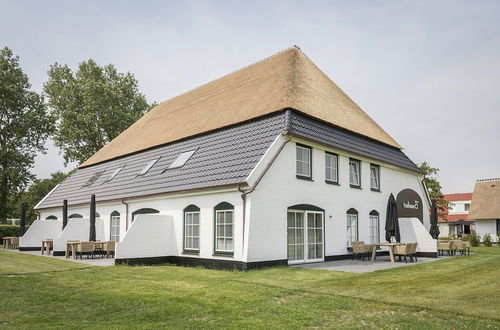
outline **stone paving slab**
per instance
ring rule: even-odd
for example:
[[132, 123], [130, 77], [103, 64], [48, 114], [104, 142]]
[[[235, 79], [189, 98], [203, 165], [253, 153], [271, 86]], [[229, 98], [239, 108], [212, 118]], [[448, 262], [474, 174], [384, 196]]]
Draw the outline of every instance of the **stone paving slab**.
[[439, 258], [429, 258], [419, 257], [418, 261], [405, 263], [404, 260], [399, 263], [397, 256], [395, 264], [390, 262], [389, 256], [377, 256], [377, 258], [373, 263], [369, 259], [361, 260], [351, 260], [351, 259], [335, 261], [324, 262], [294, 265], [290, 267], [295, 267], [311, 269], [318, 269], [332, 271], [337, 271], [357, 273], [365, 273], [394, 268], [419, 264], [450, 258], [450, 256], [439, 256]]

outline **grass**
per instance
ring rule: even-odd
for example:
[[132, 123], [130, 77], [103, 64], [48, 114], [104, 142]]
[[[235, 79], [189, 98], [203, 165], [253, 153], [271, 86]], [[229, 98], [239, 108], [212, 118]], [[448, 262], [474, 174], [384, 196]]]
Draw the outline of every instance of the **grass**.
[[75, 263], [0, 250], [0, 287], [3, 304], [0, 315], [0, 328], [217, 328], [294, 328], [317, 327], [352, 328], [382, 328], [477, 329], [500, 328], [500, 284], [498, 275], [500, 270], [500, 248], [478, 248], [476, 254], [365, 274], [356, 274], [308, 269], [280, 267], [244, 272], [232, 272], [170, 266], [140, 266], [92, 267]]

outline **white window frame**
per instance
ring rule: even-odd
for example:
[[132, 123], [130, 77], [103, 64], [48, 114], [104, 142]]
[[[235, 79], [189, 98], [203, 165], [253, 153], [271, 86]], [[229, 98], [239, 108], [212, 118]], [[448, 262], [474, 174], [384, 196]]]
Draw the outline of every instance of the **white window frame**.
[[[200, 251], [200, 211], [194, 211], [192, 212], [184, 212], [184, 250], [189, 251]], [[198, 230], [198, 235], [195, 235], [195, 226]], [[195, 216], [198, 217], [195, 222]], [[198, 242], [195, 245], [195, 239]], [[192, 244], [188, 244], [189, 241]]]
[[[359, 226], [358, 219], [358, 214], [347, 213], [347, 218], [346, 216], [347, 224], [347, 229], [346, 227], [347, 235], [347, 245], [348, 247], [352, 247], [352, 242], [354, 241], [358, 241], [358, 224]], [[354, 222], [354, 227], [353, 225]], [[354, 234], [353, 232], [354, 229]]]
[[[312, 177], [312, 148], [304, 145], [296, 144], [296, 176], [299, 178], [304, 178], [311, 179]], [[299, 150], [302, 157], [302, 151], [307, 151], [308, 155], [308, 159], [304, 160], [303, 158], [299, 159]], [[308, 169], [308, 173], [301, 173], [299, 170], [299, 164], [301, 169], [307, 168]]]
[[110, 218], [110, 240], [113, 241], [120, 241], [120, 215], [112, 215]]
[[370, 226], [370, 244], [378, 243], [380, 240], [380, 219], [379, 215], [371, 214], [370, 216], [369, 214]]
[[[353, 159], [349, 159], [349, 183], [351, 187], [361, 188], [361, 161], [359, 160]], [[357, 179], [357, 183], [352, 180], [355, 178]]]
[[[333, 183], [338, 184], [339, 181], [338, 176], [338, 155], [333, 153], [325, 152], [325, 181]], [[330, 167], [328, 164], [328, 159], [330, 159]]]
[[[230, 209], [226, 210], [216, 210], [215, 215], [215, 253], [234, 253], [234, 209]], [[223, 235], [219, 235], [218, 227], [223, 225]], [[224, 240], [224, 248], [219, 248], [219, 240]], [[227, 227], [231, 227], [231, 236], [227, 235]], [[223, 216], [223, 222], [218, 222], [220, 221], [219, 216], [221, 213]], [[231, 248], [229, 249], [226, 247], [229, 240], [231, 243]], [[227, 214], [231, 214], [231, 219], [232, 220], [228, 221]]]
[[371, 190], [378, 191], [380, 191], [380, 168], [378, 165], [374, 164], [370, 164], [370, 186]]

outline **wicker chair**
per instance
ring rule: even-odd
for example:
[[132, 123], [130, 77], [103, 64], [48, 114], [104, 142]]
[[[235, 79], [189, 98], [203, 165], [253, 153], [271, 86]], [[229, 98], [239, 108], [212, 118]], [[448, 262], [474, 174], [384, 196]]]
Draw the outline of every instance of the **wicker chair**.
[[94, 256], [94, 242], [86, 242], [84, 241], [77, 245], [76, 252], [77, 257], [79, 254], [81, 260], [82, 258], [83, 253], [87, 253], [87, 259], [89, 254], [92, 255], [92, 259]]
[[352, 258], [353, 260], [356, 255], [357, 259], [362, 258], [363, 261], [365, 257], [369, 257], [369, 255], [372, 251], [373, 246], [364, 244], [364, 241], [359, 241], [355, 242], [352, 242]]
[[466, 248], [464, 242], [463, 242], [459, 240], [456, 240], [452, 241], [452, 247], [454, 254], [459, 253], [461, 254], [459, 255], [463, 255], [465, 254], [465, 250]]
[[408, 243], [403, 245], [398, 245], [394, 247], [394, 255], [399, 257], [399, 261], [401, 261], [401, 257], [403, 256], [406, 264], [407, 262], [407, 256], [410, 257], [410, 261], [413, 261], [412, 250], [412, 243]]
[[109, 241], [103, 244], [103, 250], [106, 254], [106, 256], [108, 259], [110, 255], [114, 256], [116, 248], [116, 241]]
[[471, 248], [470, 242], [463, 242], [465, 250], [464, 249], [464, 253], [467, 252], [465, 253], [470, 254], [470, 246]]
[[451, 255], [452, 252], [451, 241], [447, 242], [438, 242], [437, 245], [438, 255], [444, 255], [444, 252], [447, 251], [448, 255]]
[[13, 237], [10, 241], [10, 247], [13, 248], [18, 248], [19, 244], [19, 237]]

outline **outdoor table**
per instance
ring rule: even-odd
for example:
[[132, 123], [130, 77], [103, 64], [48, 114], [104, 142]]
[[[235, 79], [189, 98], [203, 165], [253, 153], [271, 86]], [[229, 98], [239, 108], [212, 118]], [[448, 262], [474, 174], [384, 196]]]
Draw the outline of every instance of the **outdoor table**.
[[66, 244], [66, 248], [65, 257], [68, 258], [69, 258], [69, 254], [71, 251], [72, 258], [75, 259], [76, 259], [76, 249], [78, 244], [80, 244], [80, 242], [78, 241], [67, 241]]
[[42, 256], [44, 253], [44, 249], [46, 249], [47, 253], [47, 255], [50, 255], [50, 248], [53, 247], [53, 239], [45, 239], [47, 240], [42, 240], [41, 252]]
[[14, 237], [3, 237], [3, 247], [4, 249], [8, 249], [11, 244], [12, 239], [16, 238]]
[[387, 246], [389, 251], [390, 259], [390, 260], [393, 264], [395, 262], [394, 253], [394, 247], [400, 245], [405, 245], [405, 243], [392, 243], [381, 242], [377, 243], [373, 243], [374, 249], [373, 247], [371, 261], [374, 262], [376, 258], [376, 250], [378, 246]]

